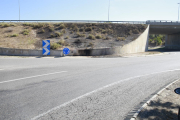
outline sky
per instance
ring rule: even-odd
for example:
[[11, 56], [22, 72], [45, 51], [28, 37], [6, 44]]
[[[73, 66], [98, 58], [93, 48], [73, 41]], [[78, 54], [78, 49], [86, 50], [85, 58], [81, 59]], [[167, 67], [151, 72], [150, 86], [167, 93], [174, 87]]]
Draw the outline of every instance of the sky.
[[[104, 20], [108, 20], [108, 12], [109, 0], [19, 0], [20, 2], [20, 19], [23, 20]], [[135, 21], [158, 20], [170, 20], [177, 21], [178, 19], [178, 1], [180, 4], [180, 0], [110, 0], [110, 4], [109, 19], [111, 21]], [[0, 20], [19, 20], [19, 7], [18, 0], [0, 0]]]

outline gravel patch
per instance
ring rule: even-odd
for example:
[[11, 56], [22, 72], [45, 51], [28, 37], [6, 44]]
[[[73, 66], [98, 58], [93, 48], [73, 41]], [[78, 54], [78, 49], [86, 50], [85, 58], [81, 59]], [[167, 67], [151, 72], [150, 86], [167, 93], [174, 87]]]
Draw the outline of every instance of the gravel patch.
[[178, 110], [180, 106], [180, 95], [174, 93], [174, 90], [179, 87], [180, 87], [180, 80], [175, 83], [174, 83], [158, 95], [158, 97], [157, 97], [149, 103], [149, 105], [144, 108], [139, 114], [136, 119], [137, 120], [178, 120]]

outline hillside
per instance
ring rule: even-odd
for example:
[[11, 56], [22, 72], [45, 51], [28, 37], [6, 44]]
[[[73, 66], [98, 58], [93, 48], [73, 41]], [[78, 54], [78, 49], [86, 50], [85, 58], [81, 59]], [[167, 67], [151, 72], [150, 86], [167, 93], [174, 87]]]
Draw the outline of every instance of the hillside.
[[51, 40], [51, 49], [63, 49], [64, 47], [75, 48], [87, 48], [85, 49], [100, 48], [107, 47], [122, 46], [134, 40], [146, 29], [147, 25], [118, 24], [106, 23], [0, 23], [0, 47], [10, 48], [31, 49], [42, 49], [42, 40]]

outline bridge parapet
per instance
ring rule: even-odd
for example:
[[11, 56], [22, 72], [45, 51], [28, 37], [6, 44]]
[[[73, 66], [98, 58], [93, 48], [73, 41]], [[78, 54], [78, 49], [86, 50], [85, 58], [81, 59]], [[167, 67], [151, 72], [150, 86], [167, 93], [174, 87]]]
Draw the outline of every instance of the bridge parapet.
[[146, 24], [153, 25], [180, 25], [180, 21], [176, 21], [164, 20], [150, 20], [146, 21]]

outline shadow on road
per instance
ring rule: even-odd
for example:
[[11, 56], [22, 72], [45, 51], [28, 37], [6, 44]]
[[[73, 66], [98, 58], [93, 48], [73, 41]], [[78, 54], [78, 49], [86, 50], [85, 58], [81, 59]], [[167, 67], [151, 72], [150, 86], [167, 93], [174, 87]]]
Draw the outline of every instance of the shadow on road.
[[179, 51], [180, 53], [180, 49], [175, 50], [177, 49], [168, 49], [164, 47], [161, 48], [152, 49], [148, 49], [149, 52], [155, 51], [160, 52], [175, 52]]

